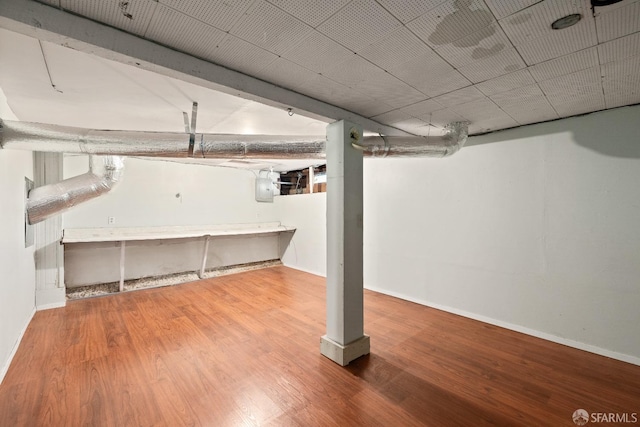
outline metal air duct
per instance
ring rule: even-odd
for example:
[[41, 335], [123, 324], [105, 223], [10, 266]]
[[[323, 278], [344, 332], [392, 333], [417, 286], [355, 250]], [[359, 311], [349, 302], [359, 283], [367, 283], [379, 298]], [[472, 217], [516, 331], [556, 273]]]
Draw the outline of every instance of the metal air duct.
[[[189, 135], [185, 133], [96, 130], [25, 122], [0, 120], [0, 145], [4, 148], [11, 148], [52, 152], [153, 157], [189, 157]], [[325, 158], [326, 136], [286, 136], [213, 134], [195, 133], [194, 157], [201, 158], [232, 159], [262, 159]], [[465, 123], [456, 122], [448, 126], [445, 135], [426, 137], [395, 137], [369, 136], [357, 139], [353, 145], [367, 157], [441, 157], [453, 154], [463, 146], [467, 138], [467, 127]]]
[[82, 175], [67, 179], [57, 183], [36, 188], [30, 191], [27, 200], [27, 216], [30, 224], [36, 224], [48, 218], [63, 212], [79, 204], [100, 196], [110, 191], [120, 180], [123, 174], [124, 165], [122, 157], [117, 156], [90, 156], [90, 171]]

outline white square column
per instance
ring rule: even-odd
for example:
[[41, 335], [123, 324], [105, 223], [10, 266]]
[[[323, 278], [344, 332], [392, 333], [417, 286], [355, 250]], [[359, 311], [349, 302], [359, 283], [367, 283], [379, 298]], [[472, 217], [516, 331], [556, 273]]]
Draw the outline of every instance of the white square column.
[[363, 153], [352, 147], [352, 143], [363, 137], [362, 127], [346, 121], [338, 121], [327, 126], [327, 145], [326, 149], [327, 163], [327, 333], [321, 339], [321, 353], [342, 366], [363, 355], [368, 354], [370, 350], [369, 337], [364, 334], [363, 310]]

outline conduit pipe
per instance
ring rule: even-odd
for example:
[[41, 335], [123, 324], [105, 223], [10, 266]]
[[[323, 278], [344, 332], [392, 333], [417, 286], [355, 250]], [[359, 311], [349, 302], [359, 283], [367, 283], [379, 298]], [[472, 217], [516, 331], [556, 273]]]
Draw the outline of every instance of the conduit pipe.
[[112, 190], [122, 177], [124, 166], [123, 159], [118, 156], [90, 156], [90, 169], [87, 173], [52, 184], [36, 188], [30, 191], [27, 200], [27, 216], [29, 224], [36, 224], [48, 218], [63, 212], [79, 204], [100, 196]]
[[[189, 157], [189, 135], [184, 133], [99, 130], [24, 122], [0, 120], [0, 147], [52, 152], [153, 157]], [[196, 133], [195, 142], [194, 157], [224, 159], [254, 159], [325, 158], [326, 136], [285, 136], [212, 134]], [[362, 151], [365, 157], [441, 157], [453, 154], [463, 146], [467, 138], [467, 124], [459, 122], [449, 124], [444, 135], [427, 137], [401, 137], [369, 136], [362, 138], [358, 135], [354, 135], [353, 146]]]

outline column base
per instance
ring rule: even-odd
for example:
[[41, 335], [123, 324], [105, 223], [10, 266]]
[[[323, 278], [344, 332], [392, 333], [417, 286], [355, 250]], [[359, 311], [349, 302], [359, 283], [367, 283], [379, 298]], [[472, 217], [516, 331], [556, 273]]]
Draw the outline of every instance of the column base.
[[352, 361], [362, 356], [370, 353], [370, 339], [368, 335], [364, 335], [360, 338], [344, 346], [330, 339], [326, 335], [321, 337], [320, 344], [320, 350], [321, 354], [342, 366], [346, 366]]

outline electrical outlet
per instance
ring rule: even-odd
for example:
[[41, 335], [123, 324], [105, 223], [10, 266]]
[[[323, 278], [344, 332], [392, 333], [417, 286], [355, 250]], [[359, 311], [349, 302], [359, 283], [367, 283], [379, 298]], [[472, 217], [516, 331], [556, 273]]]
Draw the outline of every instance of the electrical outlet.
[[114, 225], [116, 221], [115, 222], [115, 217], [111, 216], [109, 216], [108, 219], [108, 224], [110, 225]]

